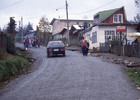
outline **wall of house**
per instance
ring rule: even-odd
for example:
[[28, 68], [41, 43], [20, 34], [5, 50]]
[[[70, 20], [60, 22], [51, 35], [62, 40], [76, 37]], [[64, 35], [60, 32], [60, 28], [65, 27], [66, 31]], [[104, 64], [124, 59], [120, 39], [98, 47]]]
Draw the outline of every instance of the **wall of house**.
[[100, 22], [99, 19], [99, 15], [98, 15], [94, 17], [94, 23], [99, 23]]
[[[70, 20], [69, 23], [69, 27], [71, 27], [73, 25], [80, 25], [81, 26], [86, 22], [90, 24], [90, 26], [93, 25], [93, 21], [88, 22], [90, 21], [86, 21], [82, 20], [84, 21], [80, 20], [75, 21], [77, 20]], [[67, 22], [64, 20], [62, 20], [61, 23], [61, 28], [67, 27], [67, 23], [66, 25]]]
[[65, 31], [63, 35], [63, 38], [67, 38], [67, 31]]
[[100, 23], [113, 23], [113, 15], [116, 14], [122, 14], [123, 16], [123, 23], [126, 23], [126, 18], [125, 13], [123, 8], [121, 9], [115, 13], [111, 16], [109, 17], [105, 20]]
[[[88, 40], [90, 45], [89, 49], [93, 49], [93, 47], [98, 48], [100, 47], [100, 43], [105, 43], [105, 32], [106, 30], [111, 31], [115, 31], [115, 35], [116, 33], [116, 26], [96, 26], [92, 28], [92, 30], [85, 34], [90, 34], [88, 38], [88, 35], [86, 35], [87, 42]], [[136, 32], [136, 29], [135, 31], [136, 27], [137, 26], [127, 26], [127, 33], [134, 32]], [[96, 43], [92, 43], [92, 34], [93, 32], [97, 32], [97, 42]]]
[[[101, 36], [100, 37], [101, 33], [99, 27], [100, 26], [97, 26], [93, 27], [91, 31], [88, 32], [88, 34], [90, 34], [87, 41], [88, 41], [90, 45], [89, 44], [89, 49], [93, 49], [94, 46], [95, 48], [98, 47], [99, 41], [98, 40], [101, 39], [101, 42], [103, 40]], [[93, 34], [91, 33], [96, 32], [97, 33], [97, 42], [96, 43], [92, 43], [92, 36]]]
[[52, 26], [52, 35], [54, 35], [61, 31], [61, 24], [59, 20], [55, 20]]
[[[67, 25], [66, 22], [67, 24], [66, 20], [55, 20], [52, 26], [52, 33], [53, 35], [61, 31], [62, 31], [63, 28], [68, 26]], [[72, 25], [78, 25], [76, 24], [82, 25], [85, 23], [83, 22], [87, 22], [91, 24], [89, 25], [93, 25], [93, 22], [91, 21], [86, 21], [82, 20], [84, 21], [80, 20], [75, 21], [77, 20], [70, 20], [69, 23], [70, 28]]]

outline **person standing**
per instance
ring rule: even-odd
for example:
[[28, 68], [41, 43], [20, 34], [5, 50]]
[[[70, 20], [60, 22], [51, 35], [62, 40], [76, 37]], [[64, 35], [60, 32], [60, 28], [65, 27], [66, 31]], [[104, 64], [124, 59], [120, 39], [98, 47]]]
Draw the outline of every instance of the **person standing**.
[[83, 55], [84, 56], [88, 55], [87, 54], [87, 41], [83, 39], [85, 38], [83, 36], [82, 39], [80, 42]]
[[29, 38], [27, 37], [25, 41], [26, 45], [25, 48], [27, 51], [27, 49], [29, 45]]
[[26, 45], [25, 38], [23, 40], [24, 49]]
[[88, 54], [89, 46], [89, 42], [87, 42], [86, 51], [86, 57]]
[[38, 39], [38, 48], [40, 48], [40, 39]]

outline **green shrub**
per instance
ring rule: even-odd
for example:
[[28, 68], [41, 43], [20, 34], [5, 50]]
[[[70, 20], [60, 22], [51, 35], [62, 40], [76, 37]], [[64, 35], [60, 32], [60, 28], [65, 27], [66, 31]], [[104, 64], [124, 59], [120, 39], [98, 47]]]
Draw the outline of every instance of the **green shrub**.
[[6, 59], [7, 55], [7, 52], [4, 51], [0, 49], [0, 60], [5, 59]]
[[12, 54], [16, 54], [16, 50], [14, 38], [11, 36], [13, 35], [7, 34], [7, 52]]
[[137, 84], [140, 86], [140, 69], [132, 69], [130, 68], [126, 70], [127, 75]]
[[9, 60], [0, 60], [0, 82], [3, 81], [9, 80], [11, 77], [14, 77], [24, 72], [25, 70], [26, 72], [26, 70], [28, 66], [27, 67], [28, 63], [28, 60], [18, 56], [15, 56], [13, 59]]
[[0, 80], [3, 80], [6, 73], [6, 67], [4, 63], [5, 62], [0, 61]]

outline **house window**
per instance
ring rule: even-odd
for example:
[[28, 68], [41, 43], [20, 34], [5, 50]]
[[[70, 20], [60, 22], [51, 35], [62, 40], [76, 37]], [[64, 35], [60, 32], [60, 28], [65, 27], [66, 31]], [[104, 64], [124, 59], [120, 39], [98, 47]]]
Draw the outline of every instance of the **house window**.
[[115, 40], [115, 31], [110, 30], [106, 30], [105, 33], [105, 41], [107, 42], [111, 40]]
[[97, 32], [93, 32], [92, 35], [92, 41], [91, 39], [92, 43], [96, 43], [97, 41]]
[[120, 34], [121, 34], [121, 40], [125, 40], [125, 32], [121, 32], [121, 33], [120, 32], [116, 32], [116, 40], [120, 40]]
[[115, 14], [113, 17], [113, 23], [123, 23], [123, 15], [121, 14]]

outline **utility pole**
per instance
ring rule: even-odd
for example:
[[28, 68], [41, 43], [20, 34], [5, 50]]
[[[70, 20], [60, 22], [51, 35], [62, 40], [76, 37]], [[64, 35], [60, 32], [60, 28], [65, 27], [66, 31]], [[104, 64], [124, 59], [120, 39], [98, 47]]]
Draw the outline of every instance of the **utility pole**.
[[15, 39], [14, 36], [15, 38], [15, 33], [14, 35], [15, 31], [15, 22], [14, 17], [10, 17], [10, 32], [12, 35], [14, 40]]
[[23, 41], [23, 18], [21, 16], [21, 44]]
[[66, 1], [66, 11], [67, 23], [67, 33], [68, 45], [70, 43], [69, 34], [69, 26], [68, 13], [68, 5], [67, 0]]

